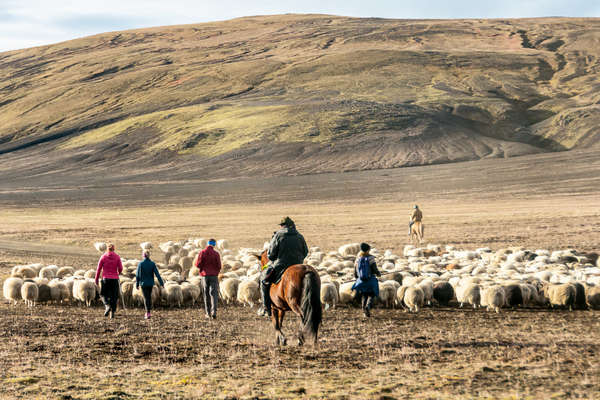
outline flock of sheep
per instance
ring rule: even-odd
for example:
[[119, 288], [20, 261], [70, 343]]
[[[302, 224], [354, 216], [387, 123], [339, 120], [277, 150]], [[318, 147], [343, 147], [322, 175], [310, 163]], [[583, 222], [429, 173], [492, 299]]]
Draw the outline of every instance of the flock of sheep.
[[[600, 261], [595, 253], [580, 253], [574, 250], [553, 251], [511, 248], [494, 251], [486, 247], [473, 251], [458, 250], [451, 246], [429, 245], [423, 248], [405, 247], [401, 257], [388, 250], [382, 252], [372, 249], [380, 271], [380, 306], [390, 308], [399, 307], [409, 311], [417, 312], [426, 305], [483, 307], [498, 312], [505, 307], [562, 307], [570, 309], [600, 308]], [[22, 299], [29, 306], [46, 302], [83, 304], [89, 306], [99, 301], [99, 287], [94, 283], [95, 268], [87, 270], [51, 265], [31, 264], [15, 266], [3, 285], [4, 298], [15, 304]], [[196, 256], [207, 244], [205, 239], [190, 239], [186, 241], [161, 243], [159, 247], [164, 254], [162, 261], [155, 258], [165, 285], [164, 289], [155, 284], [152, 294], [154, 304], [172, 307], [193, 306], [201, 300], [202, 290], [201, 279], [193, 263]], [[256, 256], [262, 249], [241, 248], [234, 252], [226, 240], [219, 240], [216, 247], [221, 254], [223, 267], [219, 277], [221, 300], [228, 304], [235, 302], [252, 307], [260, 301], [259, 279], [260, 264]], [[304, 263], [314, 266], [322, 277], [321, 300], [326, 309], [335, 308], [337, 304], [356, 304], [355, 294], [351, 288], [354, 281], [354, 262], [359, 249], [359, 243], [342, 245], [337, 251], [324, 252], [318, 247], [312, 247]], [[135, 288], [135, 274], [139, 260], [123, 259], [124, 270], [120, 280], [122, 305], [127, 307], [144, 305], [142, 291]], [[101, 252], [105, 250], [105, 243], [96, 243], [95, 247]], [[142, 249], [152, 249], [152, 244], [146, 242], [141, 244]]]

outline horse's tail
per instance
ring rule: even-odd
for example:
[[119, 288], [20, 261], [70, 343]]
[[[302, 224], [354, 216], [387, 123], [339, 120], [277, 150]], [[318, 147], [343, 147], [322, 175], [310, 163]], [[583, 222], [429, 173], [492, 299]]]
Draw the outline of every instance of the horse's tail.
[[303, 291], [301, 303], [302, 313], [302, 332], [311, 336], [316, 344], [319, 326], [322, 320], [322, 310], [320, 296], [320, 280], [314, 271], [308, 271], [303, 278]]

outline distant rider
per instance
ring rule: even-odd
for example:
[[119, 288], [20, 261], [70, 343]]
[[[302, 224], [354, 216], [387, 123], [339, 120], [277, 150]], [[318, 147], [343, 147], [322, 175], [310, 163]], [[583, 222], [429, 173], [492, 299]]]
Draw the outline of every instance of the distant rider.
[[423, 215], [421, 211], [418, 206], [419, 205], [414, 205], [414, 208], [410, 218], [408, 235], [410, 236], [411, 235], [411, 231], [412, 225], [416, 222], [421, 222], [423, 217]]
[[270, 265], [261, 272], [261, 288], [263, 305], [263, 309], [259, 314], [271, 316], [271, 300], [269, 292], [271, 283], [275, 283], [279, 281], [284, 271], [290, 266], [298, 264], [302, 264], [308, 253], [308, 248], [304, 238], [296, 229], [294, 221], [289, 217], [284, 217], [280, 223], [281, 229], [274, 233], [270, 243], [267, 255], [272, 264]]

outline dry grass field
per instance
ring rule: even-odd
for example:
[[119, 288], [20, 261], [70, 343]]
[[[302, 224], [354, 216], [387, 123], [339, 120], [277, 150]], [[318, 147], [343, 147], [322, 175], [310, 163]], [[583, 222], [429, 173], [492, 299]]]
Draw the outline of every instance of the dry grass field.
[[[205, 321], [201, 308], [158, 309], [151, 321], [143, 321], [141, 309], [121, 311], [113, 322], [103, 319], [100, 307], [89, 309], [72, 306], [11, 306], [1, 303], [0, 398], [116, 399], [157, 398], [599, 398], [600, 379], [600, 315], [598, 311], [550, 311], [543, 309], [505, 310], [499, 315], [479, 310], [448, 308], [427, 308], [415, 315], [396, 310], [375, 309], [373, 318], [366, 322], [356, 308], [342, 308], [326, 313], [321, 333], [321, 348], [274, 347], [271, 325], [248, 308], [223, 306], [216, 321]], [[93, 267], [98, 257], [90, 244], [96, 240], [113, 240], [122, 256], [139, 257], [139, 242], [206, 236], [229, 239], [234, 246], [260, 246], [271, 234], [282, 215], [292, 215], [309, 243], [330, 250], [346, 242], [366, 240], [378, 247], [399, 250], [407, 243], [406, 223], [412, 202], [420, 203], [425, 215], [426, 241], [468, 248], [522, 245], [531, 248], [600, 250], [599, 158], [592, 152], [564, 153], [405, 169], [213, 182], [157, 182], [133, 187], [123, 184], [69, 188], [66, 182], [55, 182], [55, 187], [15, 189], [4, 183], [0, 195], [5, 204], [0, 215], [0, 279], [6, 278], [15, 263], [34, 262]], [[294, 316], [287, 318], [283, 331], [291, 335], [297, 322]]]

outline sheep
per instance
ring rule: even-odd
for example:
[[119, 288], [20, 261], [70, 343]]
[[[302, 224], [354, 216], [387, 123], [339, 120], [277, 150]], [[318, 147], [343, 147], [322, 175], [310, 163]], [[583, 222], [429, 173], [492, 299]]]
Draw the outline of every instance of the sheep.
[[151, 250], [153, 247], [151, 242], [144, 242], [140, 243], [141, 250]]
[[324, 309], [327, 310], [330, 308], [334, 309], [339, 301], [339, 297], [338, 290], [334, 283], [330, 282], [323, 282], [321, 286], [320, 296], [321, 302], [324, 306]]
[[576, 297], [574, 307], [575, 309], [584, 310], [588, 308], [586, 299], [585, 290], [584, 286], [580, 283], [576, 282], [572, 285], [574, 285], [576, 292]]
[[4, 281], [3, 286], [3, 294], [5, 299], [8, 300], [16, 305], [19, 299], [21, 299], [21, 288], [23, 284], [23, 280], [20, 278], [14, 277], [10, 277]]
[[234, 301], [237, 297], [238, 288], [239, 284], [239, 279], [235, 278], [226, 278], [221, 281], [219, 285], [220, 293], [222, 300], [228, 304]]
[[571, 311], [576, 301], [576, 289], [574, 285], [567, 283], [563, 284], [550, 284], [547, 288], [546, 294], [549, 301], [551, 307], [568, 307]]
[[424, 302], [426, 302], [430, 306], [433, 299], [433, 290], [434, 284], [432, 280], [430, 279], [425, 279], [417, 284], [418, 287], [423, 291], [424, 295]]
[[387, 281], [379, 286], [379, 297], [384, 307], [390, 308], [394, 306], [396, 295], [397, 287], [389, 282], [398, 283], [394, 281]]
[[496, 313], [499, 313], [501, 308], [505, 303], [505, 295], [504, 288], [499, 285], [494, 285], [496, 286], [491, 286], [484, 289], [481, 298], [481, 305], [486, 306], [488, 311], [495, 310]]
[[254, 304], [260, 302], [260, 286], [256, 281], [252, 280], [247, 280], [239, 283], [237, 293], [237, 301], [244, 305], [248, 304], [252, 308]]
[[450, 283], [446, 281], [435, 282], [433, 289], [433, 298], [437, 301], [439, 305], [447, 306], [450, 301], [454, 298], [454, 290]]
[[74, 282], [73, 289], [73, 298], [83, 303], [87, 306], [90, 307], [93, 301], [95, 300], [97, 292], [97, 287], [94, 281], [90, 279], [79, 279]]
[[521, 288], [519, 284], [510, 284], [504, 285], [505, 301], [505, 305], [508, 307], [515, 307], [523, 304], [523, 296]]
[[403, 303], [407, 306], [409, 311], [419, 312], [419, 308], [423, 308], [424, 298], [424, 292], [420, 287], [416, 286], [412, 286], [405, 289], [403, 299]]
[[342, 304], [348, 304], [352, 303], [355, 299], [356, 292], [352, 289], [354, 282], [347, 282], [342, 284], [341, 284], [339, 288], [339, 302]]
[[38, 276], [38, 272], [36, 272], [36, 270], [30, 266], [16, 266], [11, 273], [11, 276], [20, 278], [25, 279], [32, 279]]
[[463, 286], [459, 286], [456, 291], [456, 296], [461, 308], [462, 308], [464, 303], [470, 304], [475, 308], [479, 307], [481, 303], [481, 290], [479, 285], [475, 283], [468, 283]]
[[166, 284], [164, 289], [166, 300], [167, 305], [172, 307], [176, 305], [180, 308], [183, 303], [183, 294], [182, 289], [180, 285], [175, 283]]
[[350, 244], [346, 244], [339, 247], [338, 252], [342, 257], [356, 257], [356, 256], [359, 252], [360, 248], [360, 244], [358, 243], [352, 243]]
[[587, 298], [587, 302], [590, 307], [595, 310], [599, 310], [600, 308], [600, 286], [595, 286], [591, 287], [588, 287], [586, 298]]
[[96, 271], [97, 270], [90, 269], [85, 272], [83, 276], [87, 279], [95, 279]]
[[58, 270], [59, 269], [55, 266], [49, 266], [42, 268], [39, 273], [39, 278], [44, 278], [50, 280], [54, 279]]
[[221, 252], [225, 250], [230, 248], [230, 245], [227, 239], [221, 239], [217, 241], [217, 249], [221, 251]]
[[182, 282], [181, 286], [184, 304], [190, 304], [193, 306], [201, 295], [201, 291], [199, 287], [189, 282]]
[[69, 299], [69, 294], [67, 286], [60, 280], [54, 279], [48, 283], [50, 290], [51, 296], [51, 300], [56, 303]]
[[33, 281], [37, 282], [36, 283], [38, 287], [38, 296], [37, 301], [41, 303], [45, 303], [53, 300], [52, 291], [51, 287], [48, 284], [48, 283], [47, 279], [43, 278], [39, 279]]
[[107, 244], [103, 242], [95, 242], [94, 245], [95, 249], [100, 252], [102, 253], [106, 252], [107, 248]]
[[125, 306], [129, 306], [133, 305], [133, 289], [135, 285], [136, 284], [132, 281], [122, 281], [120, 285], [121, 287], [122, 300]]
[[74, 274], [75, 271], [73, 267], [67, 266], [59, 268], [56, 274], [56, 278], [63, 279]]
[[38, 297], [38, 287], [36, 283], [32, 281], [25, 281], [21, 287], [21, 296], [29, 308], [30, 307], [35, 306], [35, 302], [37, 301]]

